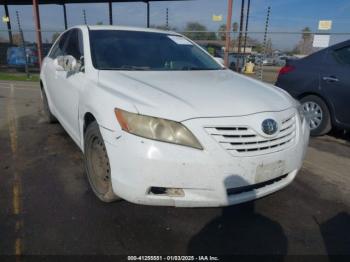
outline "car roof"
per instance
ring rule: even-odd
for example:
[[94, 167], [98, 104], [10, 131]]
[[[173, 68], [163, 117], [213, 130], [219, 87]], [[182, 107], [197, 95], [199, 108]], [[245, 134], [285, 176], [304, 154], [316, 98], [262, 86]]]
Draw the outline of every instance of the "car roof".
[[[127, 31], [148, 32], [151, 33], [159, 33], [166, 34], [181, 35], [177, 33], [172, 31], [160, 30], [162, 29], [146, 28], [139, 27], [123, 26], [105, 25], [87, 25], [89, 30], [108, 30]], [[83, 26], [79, 26], [77, 27], [81, 27]]]

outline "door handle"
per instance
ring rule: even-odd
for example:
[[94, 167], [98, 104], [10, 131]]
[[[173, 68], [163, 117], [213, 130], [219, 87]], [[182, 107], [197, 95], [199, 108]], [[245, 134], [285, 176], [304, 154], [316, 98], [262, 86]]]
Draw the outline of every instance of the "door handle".
[[330, 77], [325, 77], [321, 78], [325, 81], [332, 82], [339, 82], [339, 79], [337, 77], [333, 76], [328, 76]]

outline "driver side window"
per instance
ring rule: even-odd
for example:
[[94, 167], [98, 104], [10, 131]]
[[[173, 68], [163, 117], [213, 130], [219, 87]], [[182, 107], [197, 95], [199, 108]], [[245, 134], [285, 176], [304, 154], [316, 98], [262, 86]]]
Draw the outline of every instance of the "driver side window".
[[69, 30], [62, 35], [53, 47], [49, 55], [50, 58], [55, 59], [56, 57], [64, 55], [64, 48], [67, 41], [68, 36], [70, 32]]
[[68, 40], [65, 50], [65, 55], [70, 55], [74, 57], [77, 61], [79, 61], [83, 55], [82, 35], [81, 31], [78, 29], [73, 29], [70, 34]]

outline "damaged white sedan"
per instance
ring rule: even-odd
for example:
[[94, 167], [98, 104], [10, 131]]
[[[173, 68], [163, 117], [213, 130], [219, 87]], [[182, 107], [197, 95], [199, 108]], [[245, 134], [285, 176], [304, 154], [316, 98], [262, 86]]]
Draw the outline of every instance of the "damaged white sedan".
[[41, 73], [41, 85], [44, 110], [52, 123], [58, 120], [83, 152], [87, 176], [93, 191], [102, 201], [109, 202], [120, 198], [138, 204], [192, 207], [227, 206], [259, 198], [281, 189], [293, 181], [302, 164], [309, 138], [309, 129], [299, 104], [282, 90], [235, 73], [227, 69], [192, 41], [177, 33], [157, 30], [107, 26], [79, 26], [69, 29], [60, 36], [43, 62]]

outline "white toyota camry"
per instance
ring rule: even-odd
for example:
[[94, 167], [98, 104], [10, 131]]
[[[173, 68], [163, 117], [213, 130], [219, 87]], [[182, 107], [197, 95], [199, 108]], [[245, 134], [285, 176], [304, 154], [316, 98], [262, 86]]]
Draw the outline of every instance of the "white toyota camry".
[[298, 103], [282, 90], [230, 71], [192, 41], [177, 33], [157, 30], [109, 26], [78, 26], [65, 31], [58, 39], [43, 62], [41, 73], [41, 86], [44, 110], [51, 122], [59, 121], [83, 152], [87, 176], [93, 191], [102, 201], [109, 202], [121, 198], [138, 204], [179, 206], [186, 207], [223, 206], [235, 204], [262, 197], [281, 189], [293, 181], [302, 164], [309, 138], [309, 129]]

